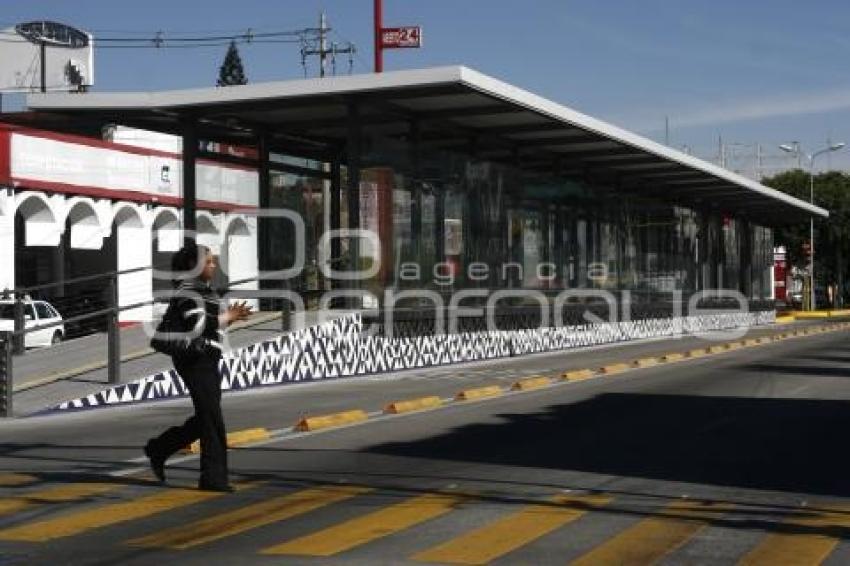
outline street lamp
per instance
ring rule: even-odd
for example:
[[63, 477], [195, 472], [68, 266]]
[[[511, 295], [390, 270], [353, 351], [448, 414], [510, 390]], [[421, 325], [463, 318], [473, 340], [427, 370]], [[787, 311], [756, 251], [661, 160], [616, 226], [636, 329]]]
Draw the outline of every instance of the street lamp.
[[[844, 147], [845, 143], [841, 142], [830, 145], [809, 155], [802, 152], [798, 142], [792, 142], [792, 144], [783, 144], [778, 147], [782, 150], [797, 155], [799, 165], [799, 157], [804, 155], [809, 163], [810, 191], [810, 204], [813, 204], [814, 176], [814, 164], [816, 157], [824, 153], [836, 151]], [[810, 215], [810, 256], [808, 269], [810, 284], [810, 310], [816, 310], [816, 302], [814, 272], [814, 215]]]

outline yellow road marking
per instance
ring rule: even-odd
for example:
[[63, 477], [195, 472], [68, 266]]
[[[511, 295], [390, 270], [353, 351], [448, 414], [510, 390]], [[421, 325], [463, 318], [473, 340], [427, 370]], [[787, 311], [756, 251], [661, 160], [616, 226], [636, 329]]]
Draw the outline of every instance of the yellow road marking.
[[819, 564], [830, 554], [841, 539], [840, 531], [850, 527], [850, 508], [837, 508], [824, 512], [801, 510], [812, 515], [791, 518], [784, 522], [785, 525], [806, 527], [807, 533], [778, 533], [770, 534], [762, 539], [759, 544], [741, 559], [740, 565], [812, 564]]
[[420, 561], [456, 564], [485, 564], [502, 556], [584, 515], [587, 511], [603, 506], [612, 498], [602, 495], [583, 496], [563, 497], [555, 498], [551, 504], [530, 505], [517, 512], [440, 545], [416, 554], [410, 558]]
[[335, 427], [353, 423], [363, 421], [368, 419], [368, 414], [362, 410], [351, 410], [327, 415], [304, 417], [295, 425], [295, 430], [303, 432]]
[[429, 396], [420, 398], [393, 402], [387, 405], [384, 409], [384, 413], [391, 414], [397, 414], [428, 409], [440, 407], [443, 401], [437, 396]]
[[285, 520], [372, 490], [371, 488], [352, 486], [323, 486], [303, 490], [224, 513], [205, 519], [128, 541], [127, 544], [135, 546], [186, 549], [240, 533], [279, 521]]
[[34, 475], [11, 472], [9, 473], [4, 473], [0, 474], [0, 486], [5, 487], [19, 486], [35, 482], [37, 479]]
[[649, 367], [657, 365], [661, 362], [657, 357], [646, 357], [644, 358], [637, 359], [632, 362], [633, 366], [638, 368]]
[[687, 500], [678, 501], [666, 506], [659, 516], [644, 519], [585, 554], [572, 563], [575, 566], [588, 566], [602, 564], [639, 565], [652, 563], [682, 545], [706, 525], [707, 520], [721, 515], [730, 509], [732, 505]]
[[40, 542], [76, 535], [86, 531], [153, 515], [168, 510], [220, 497], [222, 493], [189, 489], [167, 489], [167, 490], [126, 502], [103, 505], [90, 509], [55, 518], [27, 523], [22, 525], [0, 530], [0, 540]]
[[562, 380], [571, 381], [580, 381], [592, 378], [596, 375], [595, 371], [588, 369], [580, 369], [578, 370], [573, 370], [565, 372], [562, 376]]
[[412, 498], [392, 506], [342, 523], [326, 529], [277, 545], [263, 549], [260, 554], [273, 555], [281, 554], [309, 556], [331, 556], [336, 554], [398, 532], [449, 512], [468, 499], [468, 495], [441, 493], [432, 493]]
[[521, 379], [512, 384], [511, 389], [517, 391], [523, 391], [537, 389], [550, 385], [551, 381], [548, 377], [542, 376], [535, 376]]
[[[227, 433], [226, 438], [227, 447], [231, 448], [263, 440], [270, 438], [270, 432], [265, 428], [251, 428]], [[200, 453], [200, 441], [196, 441], [182, 451], [186, 452], [195, 453]]]
[[459, 401], [465, 401], [501, 395], [504, 392], [500, 386], [488, 386], [484, 387], [475, 388], [461, 391], [456, 394], [455, 399]]
[[0, 499], [0, 516], [18, 512], [44, 503], [58, 503], [74, 501], [115, 489], [119, 485], [114, 483], [74, 483], [28, 493], [24, 493], [13, 497]]
[[630, 365], [626, 363], [616, 363], [600, 367], [598, 372], [608, 375], [623, 372], [630, 369]]

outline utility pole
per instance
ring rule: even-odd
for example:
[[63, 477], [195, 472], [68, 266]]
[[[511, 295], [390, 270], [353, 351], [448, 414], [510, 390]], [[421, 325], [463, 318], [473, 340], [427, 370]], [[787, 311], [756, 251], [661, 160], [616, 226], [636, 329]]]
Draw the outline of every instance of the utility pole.
[[382, 22], [382, 0], [374, 0], [374, 73], [381, 73], [383, 70], [383, 55], [382, 32], [383, 23]]
[[306, 77], [307, 72], [306, 63], [307, 56], [315, 55], [319, 55], [319, 76], [324, 78], [327, 74], [327, 65], [328, 55], [331, 55], [331, 60], [335, 75], [336, 69], [336, 54], [341, 53], [348, 54], [349, 58], [349, 73], [353, 67], [353, 56], [356, 52], [356, 48], [354, 44], [347, 42], [341, 46], [333, 42], [328, 45], [327, 34], [332, 28], [328, 27], [325, 13], [321, 11], [319, 28], [306, 30], [306, 31], [318, 34], [317, 43], [312, 43], [313, 47], [307, 47], [306, 39], [301, 51], [302, 59], [302, 63]]
[[46, 72], [47, 44], [43, 38], [40, 43], [40, 69], [41, 87], [40, 89], [42, 93], [46, 92], [47, 73]]
[[665, 145], [669, 146], [669, 117], [665, 115]]

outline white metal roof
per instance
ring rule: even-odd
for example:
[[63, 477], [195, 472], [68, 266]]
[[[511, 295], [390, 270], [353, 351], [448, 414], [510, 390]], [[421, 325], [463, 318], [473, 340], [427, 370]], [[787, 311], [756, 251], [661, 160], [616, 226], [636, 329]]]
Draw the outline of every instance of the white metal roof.
[[179, 117], [190, 112], [212, 124], [238, 126], [243, 133], [258, 124], [300, 136], [345, 141], [348, 106], [353, 100], [362, 105], [361, 121], [384, 135], [407, 135], [411, 119], [423, 123], [422, 139], [438, 147], [473, 146], [487, 159], [513, 159], [529, 167], [552, 167], [609, 173], [622, 182], [644, 186], [663, 197], [713, 204], [733, 213], [768, 214], [779, 221], [803, 215], [829, 216], [827, 211], [715, 165], [584, 114], [520, 88], [462, 66], [262, 83], [236, 86], [153, 92], [28, 94], [27, 103], [31, 110], [107, 120], [135, 121], [134, 125], [179, 133]]

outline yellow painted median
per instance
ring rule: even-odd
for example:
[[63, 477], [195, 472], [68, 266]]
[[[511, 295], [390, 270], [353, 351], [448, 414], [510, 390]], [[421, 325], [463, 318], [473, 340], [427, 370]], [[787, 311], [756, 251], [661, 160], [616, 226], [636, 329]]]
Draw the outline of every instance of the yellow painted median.
[[545, 387], [551, 384], [551, 380], [547, 377], [543, 376], [534, 376], [518, 380], [511, 385], [511, 390], [518, 391], [526, 391]]
[[479, 399], [497, 396], [502, 394], [504, 390], [499, 386], [485, 386], [487, 387], [482, 387], [465, 390], [458, 392], [454, 398], [458, 401], [466, 401]]
[[[264, 428], [253, 428], [227, 433], [227, 444], [228, 448], [232, 448], [251, 443], [266, 440], [270, 438], [270, 434], [268, 430]], [[200, 441], [195, 441], [189, 446], [181, 451], [195, 454], [200, 453]]]
[[398, 414], [436, 408], [442, 406], [442, 400], [436, 396], [430, 396], [408, 400], [396, 401], [387, 405], [384, 409], [384, 413], [391, 414]]
[[295, 426], [295, 430], [301, 432], [312, 431], [341, 426], [367, 420], [369, 415], [363, 410], [352, 410], [332, 414], [317, 416], [303, 417]]
[[592, 378], [596, 375], [596, 372], [590, 369], [581, 369], [577, 370], [573, 370], [563, 373], [561, 379], [565, 381], [581, 381]]

